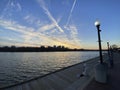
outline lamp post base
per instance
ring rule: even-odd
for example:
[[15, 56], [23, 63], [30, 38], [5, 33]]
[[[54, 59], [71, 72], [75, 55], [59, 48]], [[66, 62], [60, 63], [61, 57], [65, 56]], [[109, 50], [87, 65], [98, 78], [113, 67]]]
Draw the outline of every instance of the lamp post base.
[[107, 74], [108, 70], [108, 66], [107, 63], [100, 63], [96, 65], [95, 68], [95, 80], [100, 83], [107, 83], [107, 76], [108, 72]]

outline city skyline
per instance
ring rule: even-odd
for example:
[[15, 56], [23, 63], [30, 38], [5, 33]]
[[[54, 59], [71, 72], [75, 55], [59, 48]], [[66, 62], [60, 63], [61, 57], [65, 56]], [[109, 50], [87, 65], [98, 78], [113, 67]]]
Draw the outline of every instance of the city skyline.
[[101, 27], [100, 29], [102, 30], [101, 34], [102, 44], [102, 48], [107, 48], [107, 42], [110, 42], [110, 44], [115, 44], [119, 46], [120, 46], [120, 39], [119, 41], [120, 35], [119, 36], [120, 31], [119, 22], [120, 20], [119, 15], [120, 17], [119, 5], [120, 1], [116, 0], [107, 1], [101, 0], [92, 0], [90, 1], [82, 0], [34, 0], [1, 0], [0, 5], [0, 45], [3, 46], [9, 46], [13, 45], [18, 46], [33, 46], [38, 47], [43, 45], [46, 46], [60, 45], [71, 48], [79, 48], [96, 49], [98, 48], [97, 37], [97, 31], [94, 22], [98, 19], [101, 23]]

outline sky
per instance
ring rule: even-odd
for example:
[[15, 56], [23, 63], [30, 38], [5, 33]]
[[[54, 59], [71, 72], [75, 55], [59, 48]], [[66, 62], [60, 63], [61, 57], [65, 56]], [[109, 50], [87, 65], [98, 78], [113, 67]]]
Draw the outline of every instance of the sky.
[[18, 46], [29, 46], [38, 47], [43, 45], [45, 46], [62, 45], [66, 47], [73, 48], [98, 49], [98, 42], [97, 30], [94, 24], [95, 21], [98, 20], [100, 21], [101, 36], [102, 44], [102, 48], [107, 48], [107, 43], [108, 41], [111, 45], [115, 44], [119, 46], [120, 46], [120, 9], [120, 0], [0, 0], [0, 46], [9, 46], [13, 45]]

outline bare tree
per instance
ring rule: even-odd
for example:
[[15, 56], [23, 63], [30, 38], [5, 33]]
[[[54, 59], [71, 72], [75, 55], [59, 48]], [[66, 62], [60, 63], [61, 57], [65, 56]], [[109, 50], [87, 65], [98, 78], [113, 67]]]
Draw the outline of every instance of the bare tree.
[[110, 47], [114, 50], [117, 50], [118, 48], [119, 47], [115, 44], [114, 44]]

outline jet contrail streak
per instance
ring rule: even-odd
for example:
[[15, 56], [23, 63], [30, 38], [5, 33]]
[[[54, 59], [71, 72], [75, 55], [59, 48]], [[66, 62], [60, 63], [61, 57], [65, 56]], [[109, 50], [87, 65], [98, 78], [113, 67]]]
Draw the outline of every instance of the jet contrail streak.
[[77, 0], [74, 0], [72, 7], [70, 11], [70, 13], [68, 17], [68, 19], [66, 25], [67, 27], [70, 21], [71, 16], [75, 6]]
[[51, 14], [47, 7], [46, 8], [45, 4], [43, 0], [38, 0], [38, 1], [45, 12], [48, 17], [55, 25], [60, 32], [64, 32], [64, 30], [59, 26], [57, 22]]

